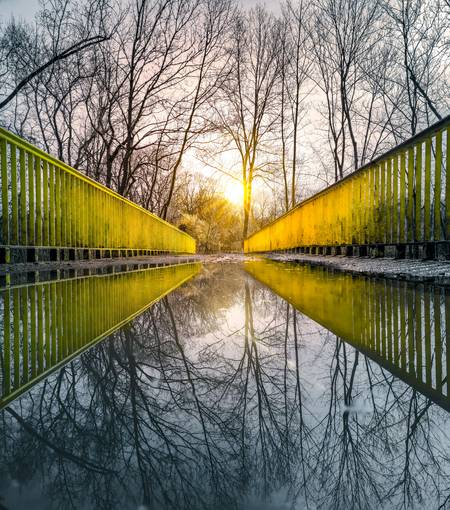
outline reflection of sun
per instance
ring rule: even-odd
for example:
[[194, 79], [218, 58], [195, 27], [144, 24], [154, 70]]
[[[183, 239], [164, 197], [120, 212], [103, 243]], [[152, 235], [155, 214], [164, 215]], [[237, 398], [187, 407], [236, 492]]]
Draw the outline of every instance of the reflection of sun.
[[223, 183], [223, 196], [231, 202], [236, 205], [242, 205], [243, 201], [243, 187], [241, 183], [236, 180], [230, 180]]

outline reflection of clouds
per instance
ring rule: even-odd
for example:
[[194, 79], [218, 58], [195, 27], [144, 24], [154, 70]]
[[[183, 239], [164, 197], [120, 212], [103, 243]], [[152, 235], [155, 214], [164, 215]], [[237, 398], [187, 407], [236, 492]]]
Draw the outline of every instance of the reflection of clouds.
[[358, 399], [353, 400], [351, 404], [343, 406], [344, 411], [350, 414], [356, 414], [361, 416], [373, 414], [374, 411], [373, 406], [367, 399], [360, 399], [356, 398]]

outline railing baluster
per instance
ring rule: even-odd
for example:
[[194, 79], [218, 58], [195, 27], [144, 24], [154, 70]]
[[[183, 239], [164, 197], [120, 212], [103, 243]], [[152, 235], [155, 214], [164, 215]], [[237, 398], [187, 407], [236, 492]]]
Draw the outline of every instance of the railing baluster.
[[392, 331], [392, 311], [393, 307], [392, 302], [392, 298], [393, 286], [389, 284], [390, 285], [386, 285], [386, 331], [387, 339], [386, 337], [387, 345], [387, 359], [391, 362], [393, 362], [393, 342], [395, 342]]
[[18, 192], [17, 158], [16, 149], [15, 144], [9, 143], [10, 151], [11, 179], [11, 202], [12, 222], [11, 229], [10, 242], [13, 246], [19, 244], [19, 215]]
[[377, 244], [381, 242], [380, 220], [381, 212], [381, 176], [380, 165], [376, 164], [374, 168], [374, 174], [375, 178], [374, 187], [375, 196], [374, 211], [374, 225], [375, 229], [374, 236], [374, 240]]
[[29, 208], [28, 214], [29, 228], [29, 244], [33, 246], [35, 245], [35, 202], [35, 174], [33, 166], [34, 164], [34, 158], [32, 154], [28, 152], [27, 157], [28, 190]]
[[380, 162], [380, 172], [381, 176], [380, 189], [380, 204], [381, 202], [379, 220], [381, 236], [380, 237], [380, 243], [387, 243], [387, 235], [386, 220], [387, 216], [386, 197], [386, 162]]
[[45, 361], [44, 338], [44, 298], [43, 289], [42, 285], [38, 285], [37, 288], [37, 349], [38, 373], [42, 373], [45, 368]]
[[436, 146], [435, 163], [435, 167], [434, 172], [435, 176], [434, 197], [434, 240], [437, 241], [442, 238], [441, 233], [441, 177], [442, 155], [442, 132], [437, 132], [435, 140]]
[[61, 308], [62, 312], [62, 322], [63, 338], [62, 343], [63, 347], [63, 351], [64, 357], [72, 353], [70, 342], [70, 325], [69, 321], [70, 317], [69, 303], [71, 302], [70, 289], [71, 281], [62, 282], [63, 291], [62, 298], [62, 304]]
[[422, 227], [422, 144], [423, 143], [419, 142], [416, 147], [415, 174], [415, 239], [417, 241], [423, 240]]
[[446, 240], [450, 240], [450, 127], [448, 127], [446, 131], [446, 198], [445, 202], [446, 206]]
[[7, 395], [11, 390], [11, 358], [10, 315], [10, 290], [7, 289], [2, 292], [3, 302], [3, 323], [4, 321], [3, 330], [3, 393]]
[[399, 297], [400, 291], [399, 282], [394, 282], [392, 287], [393, 297], [392, 301], [393, 305], [393, 343], [394, 341], [393, 349], [394, 363], [399, 364], [399, 343], [400, 339], [399, 330]]
[[20, 243], [23, 247], [28, 245], [27, 224], [28, 226], [27, 209], [27, 181], [26, 160], [24, 148], [20, 148], [19, 153], [20, 177], [20, 199], [21, 221], [21, 234]]
[[407, 241], [412, 242], [414, 239], [414, 179], [414, 147], [410, 147], [408, 151], [408, 168], [407, 191]]
[[399, 220], [399, 242], [402, 243], [406, 241], [405, 233], [406, 213], [405, 215], [406, 205], [406, 155], [403, 150], [400, 154], [400, 197]]
[[435, 287], [433, 295], [434, 311], [434, 315], [435, 357], [436, 383], [436, 390], [442, 392], [443, 383], [442, 370], [442, 345], [441, 324], [440, 287]]
[[421, 285], [414, 288], [415, 301], [414, 306], [415, 326], [414, 324], [415, 336], [415, 342], [416, 364], [416, 377], [421, 383], [423, 379], [423, 370], [422, 347], [422, 339], [423, 341], [422, 332], [422, 304], [423, 286]]
[[428, 241], [431, 240], [431, 173], [431, 138], [429, 137], [425, 143], [425, 172], [424, 195], [424, 240]]
[[431, 341], [431, 299], [430, 292], [426, 291], [424, 295], [424, 333], [425, 355], [426, 379], [426, 383], [431, 386], [432, 384], [432, 364]]
[[43, 180], [42, 178], [43, 194], [43, 227], [42, 240], [43, 246], [49, 246], [49, 187], [49, 174], [48, 176], [49, 169], [47, 161], [43, 160], [42, 170]]
[[415, 317], [414, 308], [415, 302], [413, 289], [406, 284], [405, 284], [407, 296], [407, 320], [408, 354], [408, 373], [411, 375], [415, 375], [416, 370], [415, 369]]
[[20, 344], [21, 340], [20, 329], [20, 299], [19, 288], [14, 288], [13, 291], [13, 358], [14, 362], [13, 375], [13, 381], [14, 389], [17, 389], [20, 385], [21, 380], [20, 365]]
[[55, 176], [55, 169], [53, 164], [49, 164], [48, 169], [49, 174], [48, 178], [49, 190], [48, 220], [48, 245], [53, 247], [55, 244], [55, 195], [56, 191]]
[[398, 155], [395, 153], [393, 163], [393, 220], [394, 224], [393, 233], [393, 244], [400, 242], [399, 228], [400, 224], [399, 209], [399, 178]]
[[51, 366], [52, 366], [53, 362], [51, 348], [51, 339], [50, 316], [50, 292], [49, 285], [51, 285], [47, 283], [43, 285], [43, 300], [44, 322], [44, 332], [43, 337], [45, 360], [45, 365], [46, 369]]
[[36, 313], [37, 309], [36, 304], [36, 287], [31, 287], [29, 292], [30, 296], [30, 353], [31, 375], [34, 378], [37, 374], [37, 328]]
[[2, 180], [1, 184], [2, 202], [2, 243], [7, 246], [10, 242], [9, 229], [9, 210], [8, 187], [9, 180], [7, 160], [7, 147], [6, 140], [2, 138], [0, 141], [0, 156], [1, 174]]
[[39, 247], [43, 246], [42, 239], [42, 177], [41, 158], [36, 156], [35, 161], [35, 168], [36, 190], [36, 242], [35, 244]]
[[392, 162], [390, 158], [386, 162], [386, 198], [386, 243], [393, 243], [392, 228], [392, 175]]
[[21, 302], [22, 332], [22, 362], [23, 366], [22, 375], [22, 381], [27, 382], [29, 378], [29, 346], [28, 323], [28, 288], [24, 286], [21, 290], [21, 294], [20, 298]]

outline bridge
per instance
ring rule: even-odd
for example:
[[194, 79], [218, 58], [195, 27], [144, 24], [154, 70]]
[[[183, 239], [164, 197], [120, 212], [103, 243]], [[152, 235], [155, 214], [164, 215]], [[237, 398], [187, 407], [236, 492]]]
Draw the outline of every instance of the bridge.
[[[244, 240], [244, 253], [283, 251], [303, 253], [436, 258], [450, 259], [450, 115], [442, 120], [298, 205]], [[0, 128], [1, 196], [0, 263], [45, 260], [66, 260], [173, 253], [195, 253], [196, 244], [194, 239], [174, 226], [11, 133]]]
[[[400, 257], [450, 258], [450, 116], [295, 207], [244, 241], [245, 253], [280, 251], [309, 253], [382, 256], [390, 253]], [[55, 261], [168, 253], [195, 253], [195, 240], [172, 225], [7, 131], [0, 128], [1, 197], [0, 263], [45, 260]], [[450, 292], [442, 287], [375, 280], [331, 273], [326, 269], [317, 269], [265, 261], [252, 261], [245, 264], [247, 272], [306, 314], [446, 409], [450, 410], [447, 376], [450, 370], [450, 355], [446, 340], [450, 330]], [[53, 371], [138, 315], [149, 306], [198, 272], [199, 264], [179, 264], [172, 266], [92, 277], [66, 279], [32, 285], [10, 285], [0, 290], [0, 323], [4, 324], [3, 341], [0, 350], [2, 370], [0, 408]], [[120, 299], [126, 292], [127, 300]]]
[[450, 259], [450, 115], [441, 121], [384, 154], [331, 186], [302, 202], [245, 240], [243, 249], [247, 253], [285, 251], [297, 253], [359, 255], [434, 258]]
[[166, 253], [195, 253], [196, 245], [195, 240], [169, 223], [25, 141], [4, 129], [0, 128], [1, 195], [0, 207], [0, 263], [45, 260], [55, 261], [123, 256], [151, 255]]

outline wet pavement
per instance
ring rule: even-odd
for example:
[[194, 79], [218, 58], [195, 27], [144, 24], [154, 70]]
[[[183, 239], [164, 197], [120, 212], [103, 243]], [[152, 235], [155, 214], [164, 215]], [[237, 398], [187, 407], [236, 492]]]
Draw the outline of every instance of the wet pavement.
[[304, 264], [326, 266], [342, 271], [358, 274], [367, 275], [378, 275], [385, 278], [407, 280], [421, 282], [433, 282], [445, 285], [450, 285], [450, 261], [383, 258], [311, 255], [303, 254], [281, 254], [273, 253], [265, 256], [273, 260], [288, 262], [295, 262]]

